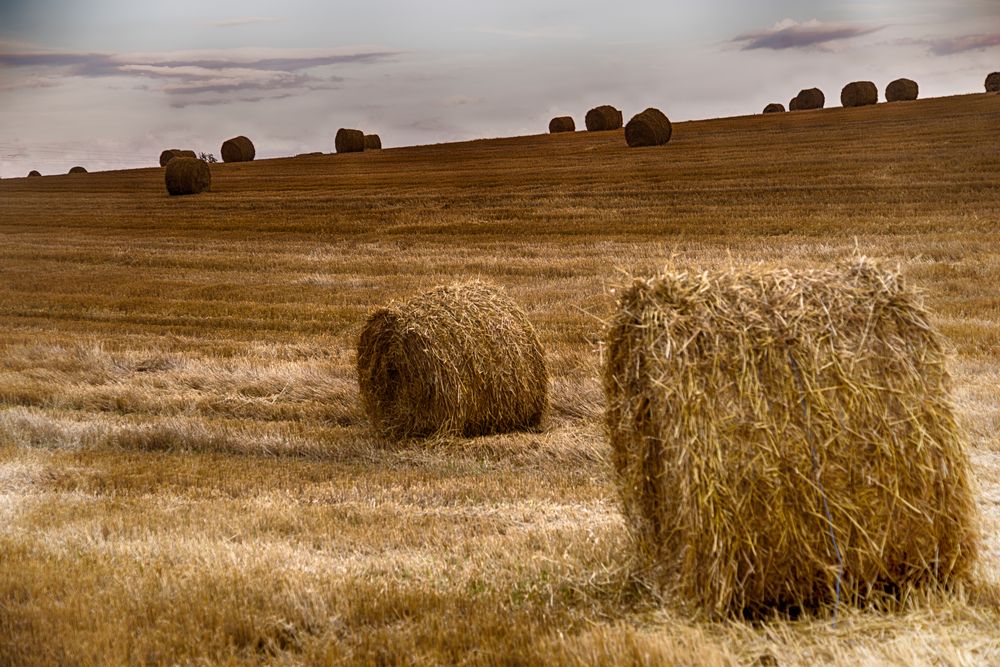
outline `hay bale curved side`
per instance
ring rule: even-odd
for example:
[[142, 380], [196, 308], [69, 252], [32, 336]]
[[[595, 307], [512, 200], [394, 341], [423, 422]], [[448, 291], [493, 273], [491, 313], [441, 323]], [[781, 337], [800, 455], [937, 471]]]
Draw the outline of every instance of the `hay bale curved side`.
[[905, 78], [901, 78], [891, 82], [886, 88], [885, 93], [886, 102], [911, 101], [918, 99], [919, 93], [919, 86], [915, 81]]
[[358, 339], [357, 368], [361, 402], [375, 429], [388, 439], [449, 434], [471, 436], [536, 428], [540, 423], [548, 401], [548, 379], [543, 348], [525, 312], [496, 287], [478, 281], [439, 287], [404, 302], [395, 302], [372, 313]]
[[83, 174], [88, 173], [84, 167], [80, 166], [73, 166], [68, 172], [68, 174]]
[[174, 157], [167, 163], [164, 176], [167, 192], [171, 195], [183, 195], [198, 194], [210, 188], [211, 182], [211, 171], [209, 165], [204, 161], [195, 157]]
[[668, 143], [672, 135], [672, 124], [663, 112], [655, 108], [648, 108], [632, 118], [625, 127], [625, 136], [627, 144], [631, 147], [658, 146]]
[[187, 157], [196, 158], [197, 154], [193, 150], [171, 149], [167, 149], [162, 151], [159, 158], [159, 163], [161, 167], [165, 167], [168, 162], [175, 157]]
[[224, 162], [238, 162], [253, 161], [255, 158], [255, 148], [253, 144], [246, 136], [241, 135], [227, 140], [222, 144], [220, 151], [221, 156]]
[[1000, 72], [993, 72], [986, 77], [985, 84], [984, 83], [986, 92], [1000, 92]]
[[369, 135], [364, 135], [364, 150], [381, 150], [382, 146], [380, 136], [377, 134], [371, 134]]
[[822, 109], [825, 105], [825, 95], [820, 89], [815, 88], [801, 90], [797, 96], [793, 98], [789, 105], [789, 109], [793, 111]]
[[340, 128], [335, 135], [335, 149], [337, 153], [363, 152], [365, 145], [364, 133], [360, 130], [344, 128]]
[[766, 114], [771, 113], [782, 113], [786, 111], [784, 105], [777, 103], [770, 103], [765, 106], [762, 113]]
[[39, 177], [42, 175], [36, 170], [30, 170], [27, 176], [30, 177]]
[[843, 107], [857, 107], [877, 104], [878, 100], [878, 90], [874, 83], [869, 81], [857, 81], [845, 85], [841, 93], [841, 102]]
[[695, 273], [671, 272], [634, 282], [620, 292], [617, 311], [606, 334], [607, 356], [602, 376], [614, 466], [624, 513], [638, 549], [668, 593], [713, 616], [797, 607], [814, 609], [833, 602], [838, 563], [830, 527], [843, 558], [842, 602], [862, 604], [882, 591], [956, 582], [968, 575], [977, 551], [976, 510], [968, 475], [969, 465], [950, 402], [944, 350], [926, 312], [898, 275], [859, 262], [832, 270]]
[[585, 126], [588, 131], [603, 131], [614, 130], [622, 128], [623, 122], [623, 116], [621, 111], [610, 105], [601, 105], [588, 111], [585, 117]]
[[575, 120], [570, 116], [562, 116], [560, 117], [555, 117], [550, 120], [548, 128], [549, 133], [553, 133], [576, 132]]

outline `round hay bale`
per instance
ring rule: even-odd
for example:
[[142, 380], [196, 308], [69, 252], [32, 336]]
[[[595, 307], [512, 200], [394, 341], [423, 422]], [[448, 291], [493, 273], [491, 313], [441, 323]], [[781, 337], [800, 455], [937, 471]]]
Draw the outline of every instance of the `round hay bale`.
[[80, 166], [73, 166], [68, 172], [68, 174], [84, 174], [88, 172], [84, 167]]
[[614, 130], [622, 128], [623, 122], [622, 112], [614, 107], [609, 105], [603, 105], [594, 108], [588, 111], [585, 117], [585, 126], [588, 131], [603, 131]]
[[985, 86], [986, 92], [1000, 92], [1000, 72], [995, 72], [988, 75], [985, 81]]
[[361, 401], [374, 428], [390, 439], [448, 434], [470, 436], [537, 428], [547, 405], [548, 379], [543, 349], [525, 312], [495, 286], [476, 281], [439, 287], [404, 302], [395, 302], [371, 314], [358, 340], [357, 367]]
[[167, 149], [160, 153], [159, 163], [161, 167], [165, 167], [168, 162], [175, 157], [189, 157], [196, 158], [197, 154], [193, 150], [171, 149]]
[[570, 116], [563, 116], [550, 119], [549, 127], [549, 133], [554, 133], [575, 132], [576, 128], [574, 119]]
[[382, 146], [380, 136], [377, 134], [371, 134], [369, 135], [364, 135], [364, 150], [381, 150]]
[[885, 93], [886, 102], [908, 101], [917, 100], [919, 93], [919, 89], [918, 85], [915, 81], [905, 78], [901, 78], [891, 82], [886, 88]]
[[39, 177], [42, 175], [36, 170], [32, 170], [28, 173], [27, 177]]
[[825, 96], [819, 88], [803, 89], [799, 93], [789, 104], [789, 109], [792, 111], [822, 109], [825, 105]]
[[340, 128], [337, 132], [335, 138], [335, 149], [337, 153], [362, 152], [365, 147], [364, 132], [354, 129]]
[[775, 610], [817, 609], [834, 601], [839, 572], [842, 602], [860, 604], [886, 593], [955, 582], [968, 575], [977, 551], [976, 510], [968, 476], [969, 463], [953, 414], [944, 350], [927, 312], [899, 276], [862, 261], [836, 268], [806, 271], [666, 272], [623, 288], [606, 339], [607, 352], [603, 375], [613, 461], [624, 512], [637, 548], [664, 589], [711, 615], [760, 614]]
[[210, 188], [211, 182], [211, 171], [209, 165], [201, 159], [189, 157], [175, 157], [167, 163], [165, 173], [165, 182], [167, 191], [171, 195], [183, 195], [198, 194]]
[[777, 103], [771, 103], [766, 105], [763, 111], [764, 114], [773, 113], [784, 113], [786, 110], [783, 104]]
[[241, 135], [227, 140], [222, 144], [220, 152], [224, 162], [241, 162], [254, 160], [255, 156], [255, 148], [252, 142], [246, 137]]
[[672, 124], [663, 112], [654, 108], [648, 108], [634, 116], [625, 127], [625, 136], [628, 146], [633, 147], [656, 146], [663, 145], [669, 142], [672, 134]]
[[841, 95], [841, 102], [843, 107], [855, 107], [878, 104], [878, 90], [874, 83], [869, 81], [859, 81], [847, 84], [842, 90]]
[[318, 152], [310, 152], [298, 154], [294, 156], [295, 158], [314, 157], [323, 156], [325, 153], [317, 151]]

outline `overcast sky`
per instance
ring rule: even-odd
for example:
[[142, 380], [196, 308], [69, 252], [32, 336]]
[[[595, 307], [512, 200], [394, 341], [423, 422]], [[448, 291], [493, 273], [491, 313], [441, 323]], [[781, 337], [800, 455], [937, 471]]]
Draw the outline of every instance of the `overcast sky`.
[[655, 105], [677, 120], [757, 113], [770, 101], [785, 103], [802, 87], [820, 86], [830, 106], [839, 104], [839, 90], [848, 80], [874, 80], [881, 90], [893, 79], [903, 75], [918, 80], [923, 97], [982, 91], [986, 74], [1000, 69], [1000, 0], [660, 0], [615, 2], [583, 0], [370, 0], [306, 1], [216, 0], [153, 2], [134, 0], [0, 0], [0, 177], [24, 176], [30, 168], [58, 174], [79, 163], [91, 170], [154, 165], [161, 149], [178, 146], [217, 154], [222, 140], [243, 133], [255, 142], [258, 158], [332, 149], [337, 127], [354, 127], [381, 134], [384, 147], [545, 132], [550, 116], [571, 114], [580, 126], [587, 108], [608, 102], [622, 108], [626, 116]]

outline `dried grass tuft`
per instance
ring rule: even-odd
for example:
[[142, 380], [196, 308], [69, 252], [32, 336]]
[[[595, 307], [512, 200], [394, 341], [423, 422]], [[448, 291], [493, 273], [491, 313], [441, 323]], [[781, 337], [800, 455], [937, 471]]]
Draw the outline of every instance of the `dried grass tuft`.
[[862, 260], [838, 268], [795, 272], [789, 270], [705, 273], [669, 272], [634, 282], [620, 293], [617, 312], [607, 333], [607, 359], [603, 374], [613, 459], [625, 514], [641, 558], [649, 562], [654, 578], [680, 599], [712, 615], [823, 607], [838, 599], [855, 605], [876, 601], [883, 595], [958, 582], [968, 576], [977, 552], [976, 515], [966, 455], [950, 402], [950, 384], [942, 344], [917, 296], [904, 285], [898, 273], [883, 271]]
[[361, 401], [375, 429], [392, 438], [444, 435], [474, 436], [538, 427], [548, 403], [548, 378], [543, 349], [525, 312], [499, 288], [478, 281], [439, 287], [404, 302], [396, 302], [372, 312], [358, 340], [357, 369]]

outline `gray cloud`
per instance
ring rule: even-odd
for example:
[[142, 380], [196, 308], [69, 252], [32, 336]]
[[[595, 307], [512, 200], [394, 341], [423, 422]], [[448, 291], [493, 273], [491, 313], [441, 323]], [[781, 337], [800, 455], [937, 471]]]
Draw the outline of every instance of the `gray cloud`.
[[932, 39], [928, 40], [920, 40], [916, 43], [926, 44], [933, 55], [948, 55], [983, 50], [1000, 46], [1000, 33], [969, 35]]
[[740, 45], [742, 50], [766, 49], [779, 50], [815, 47], [832, 42], [854, 38], [876, 32], [884, 27], [858, 23], [827, 23], [816, 21], [801, 23], [787, 19], [768, 29], [744, 33], [734, 38], [731, 42]]
[[284, 20], [278, 17], [247, 16], [212, 22], [210, 25], [214, 27], [225, 28], [238, 27], [247, 25], [279, 22]]

